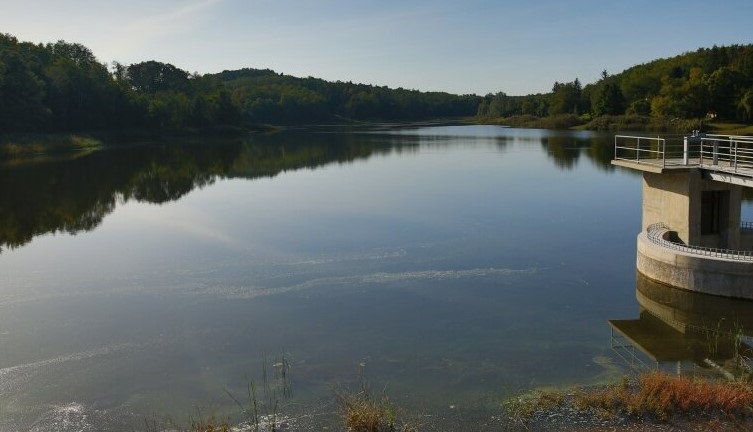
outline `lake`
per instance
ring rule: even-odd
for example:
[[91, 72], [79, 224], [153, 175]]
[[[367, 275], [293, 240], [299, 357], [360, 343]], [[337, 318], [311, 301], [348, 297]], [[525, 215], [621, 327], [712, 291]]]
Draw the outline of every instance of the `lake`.
[[198, 414], [237, 418], [240, 411], [228, 393], [245, 400], [249, 382], [260, 389], [284, 368], [292, 397], [274, 396], [293, 427], [301, 413], [322, 412], [305, 420], [316, 426], [339, 422], [330, 402], [337, 386], [356, 388], [364, 381], [377, 393], [385, 391], [399, 408], [439, 416], [466, 416], [467, 421], [499, 413], [502, 399], [538, 388], [596, 384], [614, 380], [627, 370], [611, 351], [608, 319], [636, 317], [636, 237], [641, 225], [641, 176], [610, 166], [614, 136], [589, 132], [529, 130], [487, 126], [378, 127], [357, 129], [333, 126], [304, 128], [240, 139], [121, 146], [95, 152], [2, 163], [0, 173], [0, 430], [130, 430], [143, 428], [145, 418], [183, 422]]

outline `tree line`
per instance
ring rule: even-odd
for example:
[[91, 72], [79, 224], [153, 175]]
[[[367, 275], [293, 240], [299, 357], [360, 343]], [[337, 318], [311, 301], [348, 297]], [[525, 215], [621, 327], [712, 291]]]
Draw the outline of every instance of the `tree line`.
[[62, 41], [45, 44], [20, 42], [12, 35], [0, 33], [0, 132], [67, 132], [147, 128], [176, 130], [212, 128], [262, 123], [289, 124], [339, 120], [417, 120], [446, 117], [468, 117], [476, 115], [482, 118], [525, 116], [545, 117], [566, 114], [587, 118], [621, 114], [673, 118], [700, 118], [709, 117], [746, 122], [753, 122], [753, 45], [716, 46], [632, 67], [615, 76], [604, 71], [598, 81], [584, 86], [577, 78], [570, 82], [555, 82], [551, 92], [513, 97], [502, 92], [482, 96], [420, 91], [284, 75], [271, 70], [245, 69], [202, 75], [185, 71], [170, 64], [152, 60], [129, 65], [101, 63], [84, 45]]
[[616, 75], [611, 75], [604, 71], [597, 82], [583, 86], [577, 78], [571, 82], [555, 82], [550, 93], [521, 96], [510, 96], [502, 92], [486, 95], [479, 105], [478, 115], [485, 117], [509, 117], [519, 115], [529, 115], [541, 117], [565, 114], [584, 115], [595, 117], [607, 115], [633, 115], [680, 118], [703, 118], [707, 117], [746, 122], [753, 122], [753, 45], [734, 45], [720, 47], [704, 48], [667, 59], [661, 59], [632, 67]]
[[437, 92], [424, 92], [341, 82], [331, 83], [320, 79], [291, 77], [266, 70], [247, 69], [204, 75], [192, 74], [170, 64], [152, 60], [129, 65], [116, 63], [109, 65], [99, 62], [89, 49], [80, 44], [61, 41], [45, 44], [20, 42], [12, 35], [0, 33], [0, 133], [17, 132], [64, 132], [142, 128], [175, 130], [224, 126], [241, 126], [245, 123], [300, 123], [328, 120], [339, 117], [358, 120], [381, 119], [388, 120], [467, 116], [475, 115], [480, 97], [476, 96], [461, 96]]
[[423, 92], [401, 88], [393, 89], [383, 86], [377, 86], [338, 81], [330, 82], [312, 77], [300, 78], [279, 74], [270, 70], [243, 69], [211, 75], [222, 81], [233, 94], [246, 118], [254, 122], [289, 123], [321, 121], [339, 117], [360, 120], [378, 119], [383, 120], [415, 120], [445, 117], [463, 117], [475, 115], [481, 98], [475, 95], [457, 95], [441, 92]]
[[91, 130], [141, 128], [163, 128], [178, 129], [216, 125], [238, 125], [241, 121], [240, 111], [223, 84], [218, 80], [188, 73], [169, 64], [151, 61], [126, 66], [115, 63], [112, 70], [98, 61], [90, 50], [81, 44], [60, 41], [43, 45], [23, 42], [8, 34], [0, 34], [0, 132], [65, 132]]

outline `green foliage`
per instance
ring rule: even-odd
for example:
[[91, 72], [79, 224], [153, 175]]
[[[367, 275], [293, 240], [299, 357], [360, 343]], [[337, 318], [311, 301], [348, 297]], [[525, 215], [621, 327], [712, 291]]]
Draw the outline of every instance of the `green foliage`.
[[225, 84], [232, 97], [241, 107], [247, 122], [256, 123], [304, 123], [343, 118], [355, 120], [414, 120], [445, 117], [471, 116], [477, 113], [481, 98], [471, 95], [458, 96], [440, 92], [423, 92], [400, 88], [396, 89], [346, 82], [329, 82], [311, 77], [299, 78], [276, 73], [269, 70], [242, 69], [234, 71], [226, 71], [212, 76]]
[[618, 115], [625, 112], [625, 100], [621, 90], [618, 84], [613, 82], [606, 82], [597, 90], [592, 107], [594, 116], [611, 115]]
[[106, 65], [99, 63], [90, 50], [81, 45], [61, 41], [43, 46], [18, 42], [12, 35], [0, 35], [0, 133], [15, 132], [69, 132], [114, 129], [145, 128], [167, 130], [182, 130], [192, 128], [213, 128], [217, 126], [266, 123], [307, 123], [344, 118], [356, 120], [412, 120], [445, 117], [471, 116], [477, 112], [480, 97], [472, 95], [461, 96], [438, 92], [425, 92], [340, 82], [333, 83], [318, 79], [287, 76], [268, 70], [245, 69], [210, 75], [193, 75], [170, 64], [152, 60], [126, 66], [115, 62], [111, 72]]
[[497, 119], [495, 123], [512, 127], [550, 129], [568, 129], [585, 123], [580, 117], [573, 114], [561, 114], [547, 117], [538, 117], [530, 115], [519, 115]]
[[222, 125], [241, 125], [241, 116], [238, 108], [221, 82], [214, 79], [192, 76], [173, 65], [152, 61], [126, 66], [115, 63], [111, 73], [104, 64], [98, 62], [90, 50], [82, 45], [59, 41], [53, 44], [41, 45], [20, 42], [13, 36], [0, 34], [0, 133], [19, 132], [68, 132], [133, 128], [176, 129], [216, 127]]
[[[129, 65], [115, 63], [109, 68], [98, 61], [89, 49], [79, 44], [62, 41], [46, 45], [21, 42], [11, 35], [0, 34], [0, 133], [21, 132], [68, 132], [144, 128], [159, 130], [211, 129], [221, 127], [269, 123], [296, 124], [347, 119], [355, 121], [384, 120], [416, 120], [445, 117], [477, 116], [491, 121], [502, 118], [561, 116], [651, 115], [657, 118], [703, 118], [708, 116], [730, 121], [747, 122], [753, 120], [753, 44], [705, 49], [636, 66], [611, 77], [604, 71], [600, 80], [583, 87], [578, 79], [565, 83], [555, 82], [551, 93], [513, 96], [500, 92], [482, 97], [412, 90], [288, 76], [269, 70], [244, 69], [205, 75], [191, 74], [173, 65], [152, 60]], [[549, 122], [561, 126], [561, 118]]]
[[655, 117], [644, 115], [635, 115], [631, 114], [614, 116], [610, 115], [605, 115], [595, 118], [584, 126], [585, 129], [603, 131], [640, 131], [670, 133], [686, 133], [692, 130], [700, 130], [704, 129], [703, 122], [697, 119], [682, 119], [666, 117]]
[[[591, 111], [596, 115], [632, 114], [676, 118], [703, 118], [708, 116], [733, 121], [748, 121], [752, 119], [749, 100], [745, 98], [753, 89], [753, 45], [733, 45], [726, 47], [713, 47], [709, 49], [701, 49], [670, 58], [657, 60], [630, 68], [619, 74], [611, 76], [603, 75], [601, 80], [584, 88], [584, 92], [593, 94]], [[624, 98], [625, 111], [619, 112], [619, 104], [608, 109], [604, 105], [607, 87], [617, 85]], [[609, 88], [610, 92], [617, 96], [615, 89]]]
[[567, 83], [563, 83], [555, 82], [553, 87], [552, 94], [551, 103], [549, 107], [549, 116], [564, 114], [572, 114], [577, 115], [585, 110], [585, 102], [582, 97], [582, 88], [579, 80], [576, 78], [573, 82]]

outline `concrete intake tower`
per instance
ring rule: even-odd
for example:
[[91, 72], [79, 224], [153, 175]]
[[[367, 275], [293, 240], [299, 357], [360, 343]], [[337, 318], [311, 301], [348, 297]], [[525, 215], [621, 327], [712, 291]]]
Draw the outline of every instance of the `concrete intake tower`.
[[753, 137], [709, 135], [695, 133], [681, 140], [615, 135], [615, 157], [611, 164], [641, 171], [643, 175], [642, 229], [637, 242], [637, 270], [652, 280], [686, 290], [735, 298], [753, 299], [753, 222], [741, 221], [741, 205], [744, 188], [753, 188]]

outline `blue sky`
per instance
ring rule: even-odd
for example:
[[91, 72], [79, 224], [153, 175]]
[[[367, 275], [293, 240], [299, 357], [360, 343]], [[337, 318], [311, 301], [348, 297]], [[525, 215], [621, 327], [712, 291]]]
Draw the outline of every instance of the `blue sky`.
[[208, 73], [245, 67], [270, 68], [286, 74], [416, 89], [481, 94], [501, 91], [516, 95], [550, 91], [554, 81], [571, 81], [577, 77], [585, 84], [597, 80], [603, 69], [614, 74], [634, 65], [714, 45], [753, 44], [753, 1], [573, 0], [550, 1], [418, 0], [139, 0], [127, 1], [89, 0], [0, 0], [0, 32], [14, 34], [19, 40], [46, 43], [61, 39], [89, 46], [100, 61], [129, 64], [152, 59], [167, 62], [190, 72]]

